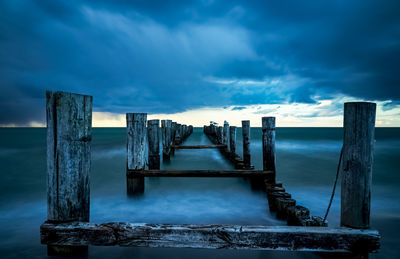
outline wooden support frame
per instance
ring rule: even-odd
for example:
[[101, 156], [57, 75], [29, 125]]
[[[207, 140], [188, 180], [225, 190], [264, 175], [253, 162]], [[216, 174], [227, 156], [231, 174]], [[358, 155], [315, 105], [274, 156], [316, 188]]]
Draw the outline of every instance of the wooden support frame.
[[[370, 203], [370, 189], [372, 173], [373, 147], [376, 105], [372, 103], [346, 103], [344, 117], [344, 140], [343, 157], [345, 174], [342, 183], [341, 226], [347, 227], [336, 228], [316, 227], [213, 225], [149, 224], [141, 223], [108, 223], [97, 225], [89, 222], [89, 186], [92, 97], [62, 92], [47, 92], [47, 103], [46, 107], [48, 127], [47, 131], [48, 215], [48, 221], [41, 225], [40, 231], [42, 244], [48, 245], [49, 251], [70, 253], [87, 251], [87, 245], [193, 248], [214, 248], [330, 252], [349, 252], [355, 254], [365, 254], [378, 251], [380, 244], [380, 235], [378, 231], [369, 229]], [[135, 180], [134, 190], [139, 188], [137, 180], [146, 177], [246, 177], [263, 179], [266, 187], [269, 200], [275, 199], [276, 210], [281, 216], [297, 224], [300, 220], [307, 226], [315, 226], [316, 217], [309, 217], [309, 210], [297, 204], [285, 191], [281, 184], [275, 183], [275, 173], [274, 162], [265, 163], [275, 158], [275, 152], [270, 150], [274, 145], [275, 135], [263, 134], [264, 170], [181, 170], [177, 171], [159, 170], [159, 120], [150, 120], [147, 132], [145, 126], [146, 114], [127, 114], [127, 180]], [[219, 141], [212, 141], [225, 144], [220, 150], [234, 161], [238, 160], [227, 149], [227, 140], [222, 141], [220, 137], [227, 136], [227, 129], [223, 135], [222, 127], [209, 126], [204, 128], [206, 134]], [[250, 121], [242, 121], [243, 133], [244, 165], [250, 169]], [[192, 126], [176, 124], [174, 131], [177, 136], [174, 140], [176, 144], [180, 144], [194, 131]], [[263, 118], [263, 131], [270, 134], [275, 127], [275, 120], [271, 118]], [[148, 144], [149, 170], [145, 170], [146, 156], [146, 144]], [[59, 205], [60, 197], [67, 202]], [[145, 141], [149, 135], [149, 144]], [[63, 160], [63, 154], [68, 158]], [[56, 197], [57, 204], [53, 203]]]
[[188, 145], [180, 146], [182, 145], [174, 146], [172, 147], [175, 149], [202, 149], [221, 148], [226, 148], [227, 146], [223, 144], [221, 145]]
[[140, 176], [145, 177], [260, 177], [264, 177], [267, 179], [273, 178], [274, 174], [272, 171], [254, 170], [127, 170], [127, 177], [136, 177]]
[[251, 226], [229, 225], [202, 225], [168, 224], [120, 223], [107, 223], [99, 225], [83, 222], [76, 222], [56, 224], [45, 222], [40, 228], [42, 244], [55, 245], [82, 246], [82, 245], [109, 246], [167, 247], [172, 248], [199, 248], [218, 249], [222, 248], [235, 249], [270, 250], [297, 251], [340, 252], [376, 252], [380, 246], [380, 234], [374, 230], [364, 230], [345, 228], [298, 227], [278, 226]]

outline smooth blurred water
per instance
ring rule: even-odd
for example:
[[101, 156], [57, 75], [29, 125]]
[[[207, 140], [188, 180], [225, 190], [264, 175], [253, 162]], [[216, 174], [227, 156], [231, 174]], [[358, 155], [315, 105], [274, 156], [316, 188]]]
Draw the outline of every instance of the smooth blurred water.
[[[156, 223], [200, 223], [284, 225], [284, 221], [276, 220], [275, 216], [269, 212], [266, 196], [263, 192], [252, 190], [247, 180], [234, 178], [147, 178], [145, 184], [145, 195], [130, 199], [126, 194], [125, 168], [126, 158], [125, 150], [126, 144], [124, 128], [94, 128], [92, 144], [91, 199], [91, 221], [97, 223], [112, 221], [122, 221]], [[0, 252], [1, 258], [46, 258], [46, 247], [39, 244], [39, 227], [46, 219], [46, 130], [34, 128], [0, 128], [0, 135]], [[342, 141], [342, 128], [277, 128], [277, 178], [300, 204], [310, 208], [312, 214], [323, 216], [329, 200]], [[400, 205], [398, 198], [400, 191], [400, 177], [398, 166], [400, 155], [400, 128], [377, 128], [374, 166], [371, 221], [372, 227], [378, 229], [382, 235], [382, 248], [380, 253], [372, 255], [373, 258], [398, 258], [397, 248], [400, 240], [397, 234], [400, 230]], [[114, 247], [90, 247], [89, 258], [165, 258], [203, 258], [236, 257], [257, 258], [264, 257], [319, 258], [314, 254], [310, 253], [228, 250], [125, 248]], [[163, 169], [232, 169], [230, 163], [221, 157], [217, 150], [177, 150], [170, 162], [161, 164]], [[262, 167], [261, 128], [251, 128], [251, 144], [252, 162], [258, 170]], [[340, 208], [340, 187], [328, 218], [330, 227], [339, 226]], [[194, 133], [186, 140], [185, 144], [210, 144], [200, 128], [195, 128]], [[239, 128], [237, 138], [237, 152], [241, 155], [242, 150], [241, 133]]]

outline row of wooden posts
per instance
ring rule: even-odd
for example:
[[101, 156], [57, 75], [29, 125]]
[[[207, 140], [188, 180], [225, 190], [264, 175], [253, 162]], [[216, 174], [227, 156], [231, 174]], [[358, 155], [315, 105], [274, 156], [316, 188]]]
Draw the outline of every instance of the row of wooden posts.
[[[126, 113], [127, 139], [127, 176], [129, 171], [158, 170], [160, 169], [160, 123], [159, 119], [147, 120], [147, 113]], [[180, 124], [171, 120], [161, 120], [161, 132], [162, 152], [164, 160], [169, 160], [172, 153], [174, 153], [174, 149], [182, 143], [193, 131], [193, 126], [191, 125]], [[127, 177], [127, 193], [132, 194], [140, 193], [144, 192], [144, 176], [133, 176], [131, 177]]]
[[[262, 189], [267, 193], [269, 208], [271, 212], [276, 212], [277, 217], [281, 219], [287, 220], [288, 225], [295, 226], [327, 226], [327, 222], [318, 216], [311, 216], [308, 208], [298, 205], [295, 199], [283, 187], [283, 183], [276, 183], [276, 173], [275, 140], [275, 117], [262, 117], [262, 140], [263, 162], [263, 171], [269, 171], [274, 174], [267, 176], [252, 177], [251, 181], [252, 187]], [[229, 160], [239, 169], [251, 169], [255, 168], [251, 165], [250, 140], [250, 122], [247, 120], [242, 122], [243, 152], [243, 157], [246, 157], [245, 162], [236, 152], [236, 126], [229, 126], [228, 122], [224, 120], [224, 126], [216, 126], [213, 122], [208, 126], [204, 126], [203, 130], [213, 143], [222, 144], [219, 148], [221, 154]]]
[[[46, 104], [47, 122], [47, 220], [41, 227], [41, 242], [50, 246], [123, 245], [161, 247], [231, 248], [323, 251], [340, 251], [373, 252], [379, 248], [380, 234], [374, 230], [357, 230], [369, 228], [370, 206], [370, 195], [373, 159], [375, 118], [376, 104], [363, 102], [344, 104], [343, 172], [341, 190], [341, 225], [346, 228], [335, 229], [298, 227], [238, 226], [212, 225], [193, 225], [189, 226], [161, 224], [157, 225], [133, 223], [112, 223], [97, 225], [89, 222], [90, 191], [89, 178], [91, 168], [92, 104], [92, 96], [58, 92], [47, 92]], [[127, 114], [127, 172], [133, 172], [133, 190], [137, 191], [143, 176], [223, 176], [235, 177], [249, 176], [264, 177], [271, 174], [275, 175], [275, 118], [267, 117], [262, 120], [263, 140], [263, 170], [209, 171], [194, 171], [174, 172], [157, 170], [160, 164], [159, 133], [159, 120], [149, 120], [146, 128], [146, 114]], [[163, 154], [168, 155], [193, 131], [193, 127], [182, 125], [173, 127], [171, 122], [166, 121], [162, 124]], [[243, 130], [248, 142], [250, 138], [250, 123], [245, 121]], [[218, 129], [221, 143], [228, 143], [226, 131]], [[246, 166], [250, 165], [250, 149], [243, 159]], [[230, 145], [229, 153], [234, 149], [234, 145]], [[277, 192], [278, 185], [271, 185]], [[203, 129], [208, 132], [212, 126]]]

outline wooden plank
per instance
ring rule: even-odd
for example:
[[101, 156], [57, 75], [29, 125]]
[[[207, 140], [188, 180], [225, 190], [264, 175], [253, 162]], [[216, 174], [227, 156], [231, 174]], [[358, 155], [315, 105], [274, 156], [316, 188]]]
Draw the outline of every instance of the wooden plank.
[[174, 149], [202, 149], [219, 148], [226, 148], [226, 145], [187, 145], [185, 146], [174, 146]]
[[322, 227], [265, 226], [216, 225], [200, 225], [125, 223], [107, 223], [99, 225], [91, 223], [76, 222], [55, 224], [45, 222], [40, 228], [42, 244], [55, 245], [68, 245], [72, 246], [81, 245], [114, 246], [166, 247], [183, 248], [201, 248], [218, 249], [222, 248], [237, 249], [272, 250], [330, 252], [377, 252], [380, 246], [380, 233], [375, 230], [364, 230], [345, 228], [334, 229]]
[[268, 177], [273, 176], [273, 171], [253, 170], [127, 170], [127, 176], [130, 177], [136, 176], [153, 177], [244, 177], [261, 176]]
[[47, 91], [46, 96], [47, 136], [47, 210], [48, 220], [59, 221], [68, 221], [75, 220], [88, 221], [89, 217], [90, 191], [89, 176], [91, 165], [91, 160], [92, 116], [92, 96], [83, 95], [64, 92], [53, 92]]
[[343, 158], [343, 169], [341, 191], [341, 225], [354, 228], [369, 228], [370, 220], [370, 204], [374, 142], [375, 122], [376, 104], [363, 102], [344, 103], [344, 125]]

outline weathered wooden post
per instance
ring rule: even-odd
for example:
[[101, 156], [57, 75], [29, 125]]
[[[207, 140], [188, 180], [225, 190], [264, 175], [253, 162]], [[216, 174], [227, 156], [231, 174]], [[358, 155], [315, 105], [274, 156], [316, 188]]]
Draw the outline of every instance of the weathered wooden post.
[[[147, 162], [147, 132], [146, 127], [147, 113], [126, 113], [127, 129], [127, 170], [144, 170]], [[135, 194], [144, 192], [144, 176], [127, 177], [127, 190], [128, 194]]]
[[266, 171], [272, 171], [276, 174], [275, 161], [276, 163], [275, 152], [275, 117], [262, 117], [262, 137], [263, 159], [263, 170]]
[[148, 146], [149, 144], [148, 153], [148, 160], [149, 158], [148, 164], [149, 170], [159, 170], [160, 168], [160, 156], [159, 152], [160, 150], [159, 129], [159, 124], [160, 124], [158, 119], [154, 119], [156, 120], [149, 120], [148, 123]]
[[250, 122], [249, 120], [246, 120], [242, 121], [242, 128], [243, 146], [243, 157], [244, 165], [246, 168], [250, 168], [251, 164], [250, 144]]
[[360, 102], [344, 103], [344, 130], [343, 153], [343, 172], [341, 190], [341, 225], [346, 227], [364, 229], [370, 227], [370, 197], [372, 176], [372, 172], [374, 145], [375, 121], [376, 107], [376, 103]]
[[181, 132], [181, 124], [178, 124], [177, 122], [176, 127], [175, 133], [175, 137], [174, 141], [175, 145], [180, 145], [181, 143], [181, 137], [182, 139]]
[[[63, 92], [56, 92], [46, 91], [46, 100], [47, 136], [47, 215], [48, 221], [53, 222], [81, 221], [88, 222], [89, 218], [90, 190], [89, 178], [91, 166], [92, 111], [92, 96], [82, 95]], [[87, 246], [70, 247], [62, 246], [48, 246], [48, 255], [81, 253], [83, 251], [87, 251]]]
[[171, 129], [172, 121], [170, 120], [162, 120], [161, 123], [162, 137], [163, 155], [163, 159], [168, 160], [170, 159], [171, 145]]
[[229, 136], [230, 144], [230, 150], [231, 156], [234, 156], [236, 152], [236, 127], [234, 126], [230, 126], [229, 129], [230, 138]]
[[175, 141], [177, 128], [177, 124], [176, 122], [172, 122], [171, 125], [171, 137], [170, 142], [171, 150], [170, 152], [173, 156], [175, 152], [175, 150], [173, 146], [175, 145]]
[[218, 144], [223, 144], [223, 126], [219, 126], [217, 129], [218, 134], [217, 135], [217, 140]]
[[227, 145], [227, 149], [228, 151], [229, 140], [228, 142], [229, 138], [229, 123], [226, 121], [224, 121], [223, 134], [223, 144]]

